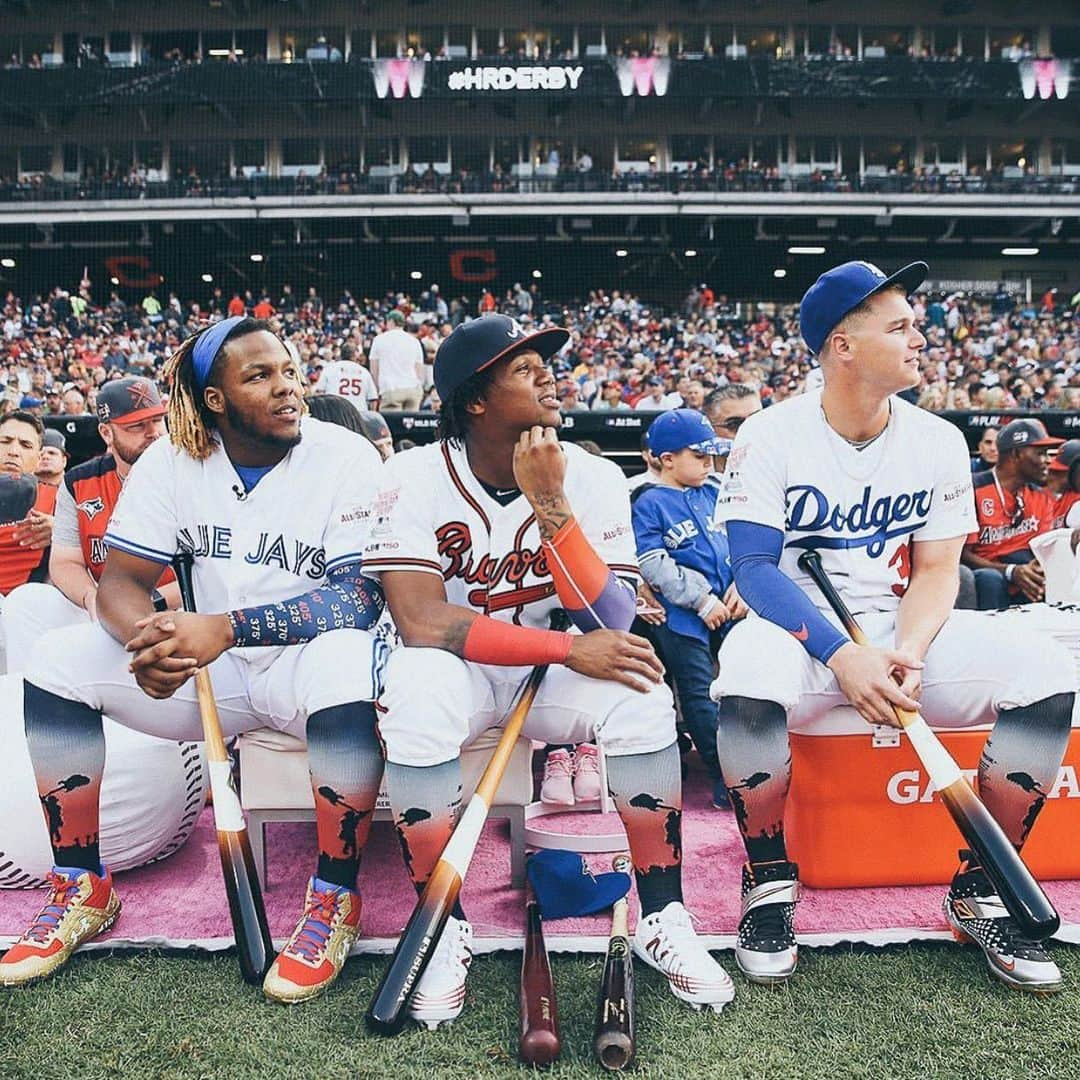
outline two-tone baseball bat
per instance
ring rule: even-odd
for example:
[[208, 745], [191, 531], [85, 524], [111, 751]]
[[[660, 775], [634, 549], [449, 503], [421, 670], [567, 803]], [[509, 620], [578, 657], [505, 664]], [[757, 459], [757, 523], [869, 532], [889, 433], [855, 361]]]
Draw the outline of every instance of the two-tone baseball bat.
[[[1059, 915], [1008, 838], [964, 777], [957, 764], [919, 713], [893, 706], [893, 710], [954, 822], [991, 880], [1009, 913], [1014, 917], [1025, 935], [1041, 940], [1054, 934], [1061, 924]], [[798, 559], [799, 566], [811, 576], [855, 644], [868, 644], [865, 635], [828, 577], [816, 551], [805, 551]]]
[[[534, 667], [521, 689], [490, 760], [476, 788], [428, 881], [399, 940], [390, 963], [379, 984], [366, 1015], [369, 1028], [376, 1033], [388, 1036], [398, 1034], [405, 1024], [408, 1003], [438, 943], [458, 896], [489, 811], [527, 715], [548, 667], [545, 663]], [[558, 619], [553, 615], [551, 627], [556, 628]]]
[[524, 1063], [537, 1067], [548, 1066], [557, 1059], [561, 1050], [561, 1039], [553, 978], [545, 943], [539, 904], [534, 898], [526, 903], [526, 936], [520, 976], [520, 1018], [519, 1057]]
[[[630, 1064], [635, 1054], [633, 961], [628, 938], [628, 904], [625, 895], [614, 904], [612, 914], [612, 928], [599, 991], [594, 1040], [594, 1051], [599, 1062], [608, 1070], [622, 1070]], [[629, 873], [631, 864], [628, 856], [624, 854], [615, 858], [613, 865], [614, 871]]]
[[[273, 961], [274, 951], [245, 821], [233, 780], [209, 673], [201, 668], [195, 676], [197, 698], [210, 777], [214, 816], [222, 869], [241, 973], [246, 982], [260, 984]], [[191, 570], [193, 560], [190, 554], [180, 553], [173, 561], [184, 610], [196, 612]]]

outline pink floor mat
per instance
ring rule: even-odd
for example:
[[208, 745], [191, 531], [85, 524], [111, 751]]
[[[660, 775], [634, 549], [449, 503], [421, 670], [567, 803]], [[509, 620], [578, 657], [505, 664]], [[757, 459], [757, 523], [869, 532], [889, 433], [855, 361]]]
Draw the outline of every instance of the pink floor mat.
[[[117, 875], [117, 887], [125, 907], [115, 927], [88, 947], [193, 946], [213, 950], [229, 947], [231, 936], [211, 813], [206, 811], [186, 847], [161, 863]], [[949, 937], [940, 911], [941, 887], [806, 890], [796, 916], [799, 939], [812, 946], [852, 941], [874, 944]], [[687, 905], [696, 917], [698, 929], [714, 948], [732, 948], [738, 913], [738, 887], [742, 848], [732, 814], [710, 808], [705, 778], [693, 774], [686, 785], [684, 817], [684, 886]], [[489, 822], [463, 889], [463, 905], [475, 929], [478, 951], [520, 947], [523, 939], [523, 895], [509, 885], [508, 831], [505, 822]], [[363, 862], [360, 879], [364, 902], [360, 951], [389, 951], [415, 903], [389, 822], [376, 822]], [[286, 939], [300, 913], [306, 880], [314, 865], [314, 824], [285, 823], [268, 826], [269, 874], [265, 897], [274, 939]], [[606, 946], [607, 914], [546, 923], [548, 948], [561, 951], [602, 951]], [[0, 890], [0, 944], [7, 945], [24, 929], [42, 903], [42, 890]], [[1080, 943], [1080, 881], [1048, 882], [1046, 890], [1063, 917], [1060, 939]], [[561, 815], [552, 823], [562, 831], [617, 830], [617, 819], [601, 821], [596, 813]], [[596, 872], [610, 869], [610, 856], [590, 855], [589, 863]]]

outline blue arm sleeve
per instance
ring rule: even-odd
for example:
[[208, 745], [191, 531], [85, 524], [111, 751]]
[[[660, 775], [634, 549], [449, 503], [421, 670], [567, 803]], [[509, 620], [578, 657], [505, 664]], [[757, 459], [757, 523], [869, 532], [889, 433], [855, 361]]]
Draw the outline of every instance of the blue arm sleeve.
[[727, 533], [736, 587], [743, 600], [760, 616], [774, 623], [800, 640], [810, 655], [824, 664], [848, 639], [845, 634], [826, 619], [814, 605], [804, 591], [780, 570], [778, 565], [783, 548], [783, 533], [775, 528], [755, 523], [734, 520], [727, 522]]
[[338, 629], [367, 629], [377, 621], [384, 605], [381, 589], [374, 581], [362, 575], [359, 562], [342, 565], [328, 573], [328, 584], [280, 603], [231, 611], [228, 616], [233, 627], [235, 644], [239, 646], [277, 646], [297, 644], [310, 640], [322, 633]]

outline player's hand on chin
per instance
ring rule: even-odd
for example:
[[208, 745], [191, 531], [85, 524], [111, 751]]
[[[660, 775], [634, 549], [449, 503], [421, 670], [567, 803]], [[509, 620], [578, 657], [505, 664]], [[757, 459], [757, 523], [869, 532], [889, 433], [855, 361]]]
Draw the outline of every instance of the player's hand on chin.
[[131, 664], [132, 670], [153, 664], [166, 657], [190, 658], [197, 667], [206, 667], [233, 644], [233, 630], [226, 615], [199, 614], [180, 611], [153, 613], [135, 623], [137, 633], [124, 647], [135, 655]]
[[536, 494], [562, 494], [566, 471], [565, 454], [559, 442], [556, 429], [535, 426], [520, 435], [514, 450], [513, 463], [513, 472], [519, 488], [532, 503]]
[[646, 639], [624, 631], [600, 629], [581, 635], [573, 635], [570, 653], [564, 664], [574, 671], [592, 678], [616, 681], [645, 694], [662, 679], [664, 669], [651, 645]]
[[883, 649], [868, 645], [863, 646], [848, 642], [836, 651], [829, 660], [827, 665], [835, 674], [841, 690], [852, 705], [868, 723], [898, 727], [902, 726], [892, 710], [893, 705], [906, 710], [917, 711], [919, 707], [917, 698], [906, 692], [895, 680], [894, 673], [900, 672], [906, 684], [909, 672], [918, 672], [924, 665], [911, 651], [897, 649]]

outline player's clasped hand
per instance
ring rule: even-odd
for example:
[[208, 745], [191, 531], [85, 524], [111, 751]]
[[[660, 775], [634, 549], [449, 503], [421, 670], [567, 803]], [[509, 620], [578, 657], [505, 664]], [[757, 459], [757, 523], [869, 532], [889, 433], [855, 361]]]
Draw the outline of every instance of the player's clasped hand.
[[50, 546], [53, 528], [53, 517], [38, 510], [33, 510], [20, 522], [16, 523], [13, 537], [20, 546], [36, 550], [40, 550]]
[[137, 635], [125, 645], [127, 651], [135, 654], [129, 666], [141, 688], [151, 697], [168, 698], [200, 668], [208, 665], [230, 646], [233, 640], [231, 626], [225, 616], [170, 611], [154, 614], [136, 622]]
[[1012, 577], [1012, 581], [1027, 599], [1033, 602], [1039, 602], [1044, 599], [1045, 589], [1045, 576], [1041, 566], [1036, 560], [1030, 563], [1016, 565]]
[[570, 652], [564, 664], [574, 671], [592, 678], [616, 681], [645, 694], [663, 678], [664, 669], [652, 646], [646, 639], [624, 631], [601, 629], [581, 635], [574, 635]]
[[914, 691], [919, 685], [913, 680], [906, 680], [907, 671], [920, 671], [924, 665], [914, 655], [905, 650], [879, 648], [868, 645], [859, 645], [849, 642], [836, 651], [828, 662], [845, 696], [868, 723], [902, 727], [891, 706], [917, 712], [919, 705], [917, 698], [906, 692], [896, 681], [897, 674]]

